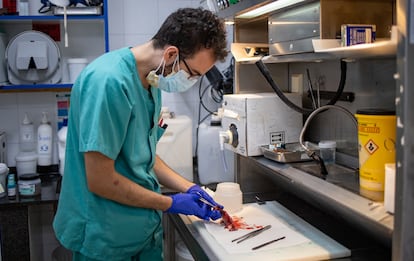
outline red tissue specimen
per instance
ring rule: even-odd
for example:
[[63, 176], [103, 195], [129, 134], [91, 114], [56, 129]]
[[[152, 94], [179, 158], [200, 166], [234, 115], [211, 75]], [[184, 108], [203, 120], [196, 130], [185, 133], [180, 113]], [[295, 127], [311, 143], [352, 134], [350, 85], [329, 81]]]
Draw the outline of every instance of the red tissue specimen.
[[237, 226], [237, 225], [226, 211], [222, 209], [218, 209], [220, 212], [222, 216], [222, 221], [224, 224], [225, 228], [229, 229], [229, 231], [234, 231], [238, 229]]
[[255, 229], [263, 227], [264, 226], [258, 225], [249, 225], [243, 221], [243, 219], [244, 218], [235, 216], [231, 217], [230, 216], [225, 210], [219, 208], [216, 210], [219, 210], [222, 216], [221, 224], [222, 223], [223, 223], [225, 228], [229, 230], [230, 231], [236, 231], [239, 229]]

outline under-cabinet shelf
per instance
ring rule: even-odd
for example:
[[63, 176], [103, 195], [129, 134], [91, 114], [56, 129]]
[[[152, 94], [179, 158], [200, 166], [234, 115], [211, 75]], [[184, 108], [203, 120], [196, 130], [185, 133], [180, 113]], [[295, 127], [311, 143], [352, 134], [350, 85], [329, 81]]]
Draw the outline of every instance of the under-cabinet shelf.
[[231, 47], [231, 51], [237, 62], [245, 64], [252, 64], [261, 59], [265, 63], [276, 63], [299, 62], [320, 62], [327, 60], [343, 59], [349, 61], [360, 59], [387, 58], [395, 57], [397, 52], [397, 30], [396, 26], [392, 26], [391, 35], [390, 39], [380, 39], [373, 43], [342, 47], [339, 40], [331, 39], [313, 39], [312, 42], [314, 48], [314, 52], [299, 53], [282, 55], [254, 55], [251, 50], [259, 48], [267, 48], [270, 46], [265, 43], [233, 43]]

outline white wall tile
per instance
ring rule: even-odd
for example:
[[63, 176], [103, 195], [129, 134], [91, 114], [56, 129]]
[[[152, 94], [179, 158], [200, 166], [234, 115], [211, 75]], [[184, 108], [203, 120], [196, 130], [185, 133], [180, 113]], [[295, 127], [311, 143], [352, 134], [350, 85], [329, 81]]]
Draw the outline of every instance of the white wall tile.
[[152, 38], [153, 34], [128, 34], [124, 36], [125, 40], [125, 45], [123, 46], [130, 46], [132, 47], [137, 45], [142, 44], [148, 41]]
[[18, 142], [18, 134], [17, 136], [18, 128], [18, 113], [17, 108], [13, 109], [11, 108], [9, 109], [0, 109], [0, 119], [1, 125], [0, 129], [4, 130], [6, 132], [7, 138], [7, 143], [12, 142]]
[[194, 3], [194, 1], [188, 0], [177, 0], [173, 1], [167, 0], [158, 0], [158, 14], [159, 26], [161, 26], [161, 25], [167, 17], [169, 15], [173, 12], [180, 8], [189, 7], [198, 7], [199, 5]]
[[4, 93], [0, 94], [0, 108], [5, 109], [9, 108], [12, 109], [16, 108], [17, 106], [17, 94], [13, 93]]
[[109, 0], [108, 3], [108, 21], [109, 19], [108, 28], [109, 35], [116, 34], [124, 34], [125, 32], [125, 20], [124, 7], [125, 1], [123, 0]]
[[157, 1], [137, 0], [125, 0], [124, 3], [125, 26], [124, 24], [126, 34], [154, 34], [158, 28]]
[[114, 50], [119, 49], [123, 47], [127, 46], [125, 39], [125, 35], [123, 34], [110, 34], [109, 38], [109, 42], [110, 50]]

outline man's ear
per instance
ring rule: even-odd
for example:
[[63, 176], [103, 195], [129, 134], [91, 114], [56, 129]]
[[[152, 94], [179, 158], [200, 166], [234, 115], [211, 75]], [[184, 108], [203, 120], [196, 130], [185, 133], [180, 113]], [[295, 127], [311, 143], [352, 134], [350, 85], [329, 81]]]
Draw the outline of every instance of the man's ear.
[[174, 46], [170, 46], [168, 47], [167, 47], [164, 53], [164, 60], [166, 61], [166, 65], [172, 65], [176, 58], [179, 53], [178, 48]]

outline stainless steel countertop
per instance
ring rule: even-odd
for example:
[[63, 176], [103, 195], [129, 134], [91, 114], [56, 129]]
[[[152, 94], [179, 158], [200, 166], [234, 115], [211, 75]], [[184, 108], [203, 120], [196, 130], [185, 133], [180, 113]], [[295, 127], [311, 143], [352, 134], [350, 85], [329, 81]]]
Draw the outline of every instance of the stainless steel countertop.
[[291, 191], [299, 194], [301, 198], [311, 203], [315, 203], [344, 217], [352, 223], [368, 231], [378, 237], [380, 241], [387, 245], [391, 245], [394, 219], [393, 215], [387, 212], [384, 207], [383, 202], [376, 202], [360, 195], [358, 191], [358, 183], [355, 179], [356, 177], [350, 172], [330, 173], [326, 180], [321, 179], [306, 172], [300, 169], [310, 169], [319, 167], [313, 163], [301, 163], [302, 167], [295, 164], [281, 164], [262, 157], [250, 157], [254, 162], [271, 171], [262, 172], [263, 174], [275, 180], [275, 182], [281, 182], [288, 186]]

